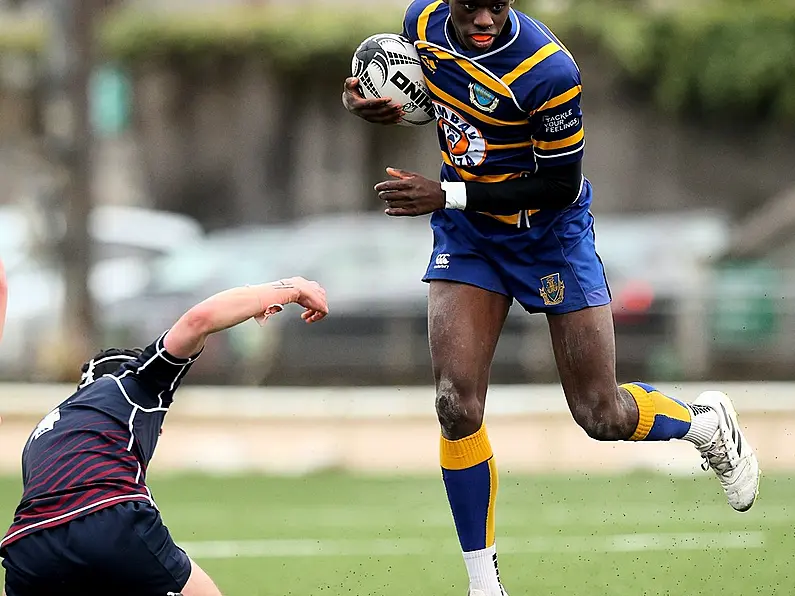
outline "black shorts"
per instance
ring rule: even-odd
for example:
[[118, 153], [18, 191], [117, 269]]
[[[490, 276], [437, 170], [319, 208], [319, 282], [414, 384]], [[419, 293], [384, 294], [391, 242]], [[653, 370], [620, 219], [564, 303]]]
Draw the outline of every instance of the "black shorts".
[[163, 596], [181, 592], [190, 577], [191, 565], [188, 556], [173, 541], [157, 510], [146, 502], [130, 501], [107, 508], [59, 526], [30, 534], [4, 549], [5, 589], [8, 596], [78, 596], [108, 595], [115, 596]]

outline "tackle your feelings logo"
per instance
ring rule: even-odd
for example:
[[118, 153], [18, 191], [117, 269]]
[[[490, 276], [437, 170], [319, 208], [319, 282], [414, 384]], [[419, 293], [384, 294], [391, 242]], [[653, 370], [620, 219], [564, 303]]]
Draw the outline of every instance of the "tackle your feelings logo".
[[564, 298], [565, 285], [559, 273], [555, 273], [544, 277], [540, 279], [542, 286], [543, 287], [539, 288], [540, 294], [546, 306], [554, 306], [559, 305], [563, 302]]
[[458, 113], [445, 105], [434, 102], [438, 125], [446, 139], [449, 155], [454, 165], [460, 167], [475, 167], [480, 165], [485, 161], [487, 152], [486, 142], [481, 131], [469, 123]]

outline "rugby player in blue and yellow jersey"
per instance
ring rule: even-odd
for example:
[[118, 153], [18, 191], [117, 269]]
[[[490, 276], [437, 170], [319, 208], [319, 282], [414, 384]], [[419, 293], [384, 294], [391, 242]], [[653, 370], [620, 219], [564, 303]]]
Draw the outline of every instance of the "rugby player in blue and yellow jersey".
[[[512, 0], [415, 0], [406, 11], [403, 34], [416, 45], [435, 108], [442, 159], [441, 182], [389, 167], [390, 179], [375, 186], [391, 217], [430, 214], [436, 243], [424, 281], [429, 282], [429, 340], [436, 386], [436, 405], [442, 433], [440, 457], [443, 477], [469, 576], [470, 596], [503, 596], [496, 563], [495, 526], [496, 466], [482, 418], [492, 358], [510, 304], [515, 299], [530, 313], [546, 313], [559, 375], [572, 416], [591, 438], [603, 441], [661, 441], [680, 439], [693, 443], [717, 475], [732, 507], [743, 512], [752, 506], [758, 491], [759, 465], [739, 426], [729, 397], [715, 390], [701, 394], [692, 404], [673, 398], [644, 383], [617, 384], [615, 368], [615, 345], [609, 288], [595, 247], [591, 206], [593, 191], [581, 168], [585, 142], [581, 104], [582, 84], [579, 69], [571, 53], [543, 23], [511, 8]], [[346, 81], [342, 101], [349, 111], [371, 122], [395, 123], [401, 108], [388, 98], [364, 100], [353, 77]]]

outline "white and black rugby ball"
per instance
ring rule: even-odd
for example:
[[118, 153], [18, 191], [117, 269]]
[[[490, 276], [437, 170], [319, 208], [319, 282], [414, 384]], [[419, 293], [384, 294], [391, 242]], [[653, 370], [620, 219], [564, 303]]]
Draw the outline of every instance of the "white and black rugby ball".
[[400, 35], [385, 33], [374, 35], [363, 41], [355, 51], [352, 62], [352, 76], [359, 78], [362, 95], [369, 99], [384, 97], [390, 97], [394, 101], [401, 104], [405, 113], [399, 124], [406, 126], [416, 126], [425, 125], [435, 120], [434, 110], [430, 95], [426, 86], [419, 56], [411, 42]]

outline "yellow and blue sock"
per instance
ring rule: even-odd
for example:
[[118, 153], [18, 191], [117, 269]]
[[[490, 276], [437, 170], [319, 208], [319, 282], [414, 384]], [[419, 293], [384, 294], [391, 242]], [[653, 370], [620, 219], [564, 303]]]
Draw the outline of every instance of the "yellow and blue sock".
[[492, 450], [485, 427], [481, 427], [476, 433], [457, 441], [451, 441], [441, 437], [440, 458], [444, 483], [470, 580], [470, 588], [482, 590], [489, 596], [498, 596], [503, 593], [500, 584], [495, 541], [495, 511], [498, 477]]
[[635, 432], [629, 440], [634, 441], [665, 441], [673, 439], [682, 439], [700, 445], [710, 442], [717, 428], [718, 422], [716, 413], [710, 407], [689, 404], [664, 394], [652, 386], [644, 383], [636, 382], [620, 386], [631, 394], [638, 406], [639, 420]]

